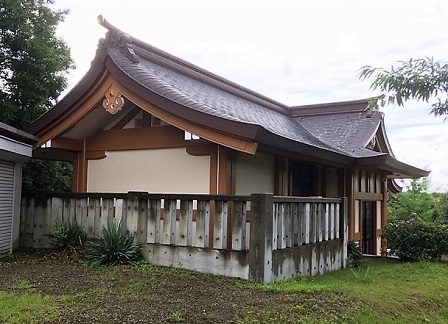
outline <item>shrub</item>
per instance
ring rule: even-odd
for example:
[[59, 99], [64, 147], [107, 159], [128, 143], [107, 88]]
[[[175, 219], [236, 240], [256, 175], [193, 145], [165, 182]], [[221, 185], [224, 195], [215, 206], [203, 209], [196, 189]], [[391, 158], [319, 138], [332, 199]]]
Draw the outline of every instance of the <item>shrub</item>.
[[362, 252], [359, 246], [355, 241], [351, 240], [347, 242], [347, 248], [348, 266], [356, 268], [360, 267], [362, 256]]
[[55, 248], [63, 250], [69, 250], [73, 252], [79, 253], [82, 249], [87, 239], [87, 235], [83, 228], [75, 221], [72, 222], [64, 220], [56, 223], [56, 227], [55, 232], [49, 235], [50, 239], [50, 244]]
[[448, 253], [448, 226], [431, 223], [426, 223], [414, 215], [406, 219], [396, 221], [389, 224], [386, 229], [386, 236], [390, 250], [403, 260], [408, 261], [428, 260], [431, 259], [439, 260], [443, 254]]
[[88, 243], [87, 248], [87, 256], [89, 260], [96, 264], [110, 264], [114, 265], [121, 264], [129, 264], [140, 258], [141, 252], [141, 245], [134, 244], [134, 236], [127, 233], [121, 221], [117, 223], [112, 221], [108, 223], [107, 227], [103, 227], [102, 236], [95, 239]]

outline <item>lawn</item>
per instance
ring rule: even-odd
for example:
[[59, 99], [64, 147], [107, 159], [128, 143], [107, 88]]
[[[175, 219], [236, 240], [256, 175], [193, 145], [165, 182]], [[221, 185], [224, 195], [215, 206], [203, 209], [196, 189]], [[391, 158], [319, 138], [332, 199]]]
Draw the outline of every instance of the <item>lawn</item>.
[[374, 259], [365, 260], [360, 269], [346, 269], [321, 276], [265, 285], [258, 285], [241, 280], [196, 273], [180, 269], [157, 267], [141, 262], [133, 266], [104, 267], [93, 267], [63, 254], [46, 252], [18, 253], [6, 260], [0, 260], [0, 322], [11, 323], [189, 323], [413, 323], [429, 322], [436, 323], [448, 323], [448, 263], [403, 263], [394, 260]]

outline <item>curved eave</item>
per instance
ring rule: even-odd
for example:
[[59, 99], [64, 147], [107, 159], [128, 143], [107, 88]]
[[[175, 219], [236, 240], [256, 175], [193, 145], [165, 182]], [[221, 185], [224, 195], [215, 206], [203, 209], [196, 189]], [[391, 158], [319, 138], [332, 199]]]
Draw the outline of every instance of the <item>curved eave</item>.
[[384, 119], [384, 115], [383, 113], [383, 118], [381, 119], [380, 124], [378, 130], [378, 135], [380, 135], [381, 147], [382, 150], [385, 149], [384, 151], [394, 158], [395, 158], [395, 156], [393, 152], [389, 141], [387, 135], [385, 127]]
[[393, 196], [395, 196], [402, 191], [402, 186], [398, 185], [398, 183], [393, 179], [387, 179], [387, 188], [389, 193]]
[[97, 87], [106, 76], [107, 72], [101, 59], [102, 54], [102, 50], [97, 50], [97, 54], [94, 59], [90, 68], [85, 75], [61, 100], [51, 109], [34, 121], [25, 127], [24, 130], [29, 133], [37, 136], [46, 131], [59, 121], [69, 114], [78, 106], [87, 100], [95, 91]]
[[375, 168], [384, 171], [387, 175], [387, 177], [392, 179], [399, 178], [416, 178], [425, 177], [429, 175], [430, 171], [425, 170], [417, 168], [413, 166], [399, 161], [394, 158], [388, 154], [382, 154], [384, 155], [372, 156], [374, 157], [359, 158], [355, 160], [355, 166], [370, 168]]
[[204, 126], [217, 132], [249, 140], [255, 140], [258, 132], [261, 126], [257, 125], [238, 122], [210, 115], [190, 108], [175, 102], [152, 91], [137, 81], [130, 77], [116, 65], [112, 59], [108, 57], [105, 62], [107, 68], [113, 77], [135, 95], [173, 115], [191, 123]]
[[259, 131], [255, 140], [261, 144], [267, 145], [276, 151], [279, 150], [284, 152], [290, 152], [286, 155], [297, 155], [302, 158], [305, 156], [317, 159], [322, 162], [326, 161], [331, 164], [350, 165], [353, 163], [353, 158], [343, 154], [316, 147], [276, 135], [260, 127]]

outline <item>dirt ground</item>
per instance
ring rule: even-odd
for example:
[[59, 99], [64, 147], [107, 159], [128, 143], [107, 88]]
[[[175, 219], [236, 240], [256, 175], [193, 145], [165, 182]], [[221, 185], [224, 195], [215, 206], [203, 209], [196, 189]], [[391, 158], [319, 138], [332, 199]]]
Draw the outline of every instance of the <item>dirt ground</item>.
[[18, 287], [26, 283], [30, 291], [57, 297], [56, 308], [60, 316], [50, 322], [59, 323], [166, 323], [174, 322], [191, 323], [258, 323], [297, 322], [301, 319], [337, 319], [339, 314], [353, 307], [357, 308], [357, 303], [340, 294], [326, 293], [289, 293], [275, 292], [275, 288], [268, 291], [255, 288], [246, 281], [170, 268], [152, 266], [142, 262], [135, 266], [93, 267], [65, 255], [48, 251], [34, 252], [18, 252], [7, 259], [0, 259], [0, 290], [17, 293], [24, 293]]

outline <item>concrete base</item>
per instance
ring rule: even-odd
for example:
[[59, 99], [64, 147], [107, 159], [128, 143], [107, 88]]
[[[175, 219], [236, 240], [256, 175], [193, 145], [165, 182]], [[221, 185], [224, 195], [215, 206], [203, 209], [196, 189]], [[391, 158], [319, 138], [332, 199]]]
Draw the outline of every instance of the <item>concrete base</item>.
[[193, 247], [186, 247], [152, 244], [147, 243], [143, 245], [142, 252], [144, 259], [150, 263], [163, 266], [177, 267], [211, 274], [248, 279], [249, 274], [248, 251], [235, 251], [208, 249]]

